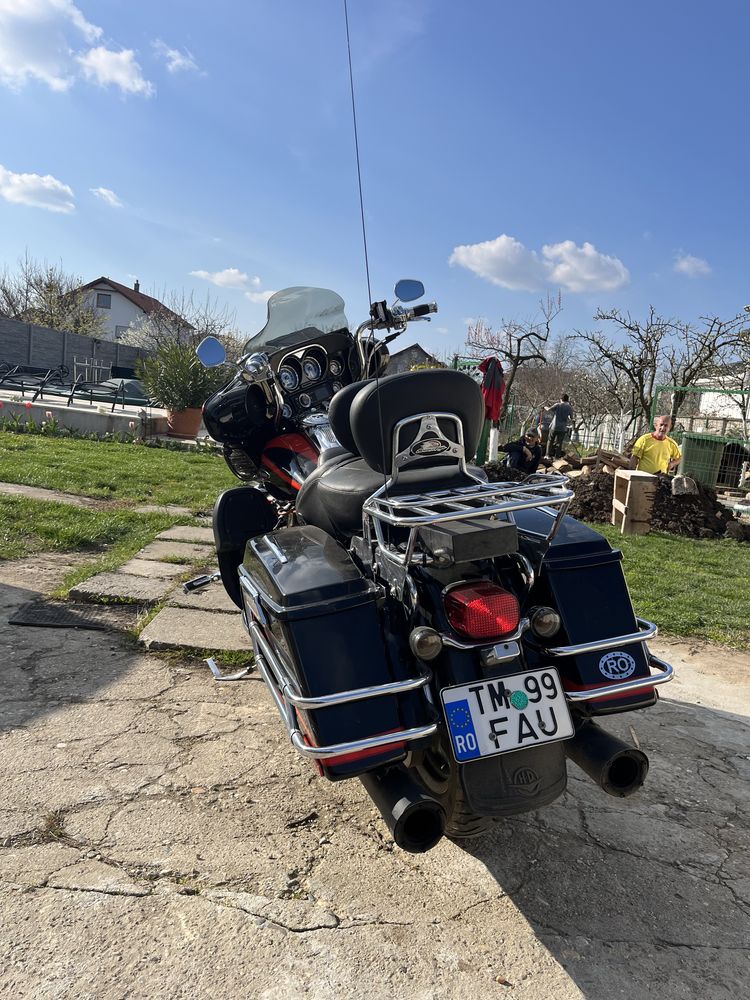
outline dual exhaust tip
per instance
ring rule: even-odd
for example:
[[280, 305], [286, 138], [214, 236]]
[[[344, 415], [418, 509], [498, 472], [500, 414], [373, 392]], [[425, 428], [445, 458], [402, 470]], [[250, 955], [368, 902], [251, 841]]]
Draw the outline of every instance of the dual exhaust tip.
[[[386, 770], [370, 772], [359, 778], [384, 819], [396, 844], [408, 853], [423, 853], [433, 848], [445, 834], [446, 815], [442, 804], [431, 796], [420, 783], [401, 765]], [[644, 783], [649, 767], [648, 757], [642, 752], [602, 729], [595, 722], [586, 722], [565, 745], [566, 754], [607, 794], [623, 798], [635, 793]]]

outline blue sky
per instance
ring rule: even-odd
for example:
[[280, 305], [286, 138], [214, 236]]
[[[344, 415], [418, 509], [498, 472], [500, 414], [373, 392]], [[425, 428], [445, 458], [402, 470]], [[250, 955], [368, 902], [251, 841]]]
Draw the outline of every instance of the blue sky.
[[[742, 2], [511, 2], [504, 0], [348, 0], [373, 295], [386, 298], [398, 276], [421, 277], [441, 310], [431, 324], [414, 324], [402, 345], [418, 340], [435, 351], [460, 348], [469, 319], [530, 318], [546, 291], [563, 293], [558, 331], [592, 327], [595, 307], [616, 307], [642, 315], [649, 307], [688, 320], [710, 313], [731, 316], [750, 300], [748, 265], [748, 75], [746, 70], [750, 9]], [[211, 295], [236, 311], [238, 327], [249, 333], [263, 326], [267, 293], [297, 283], [335, 288], [345, 297], [350, 323], [362, 319], [367, 307], [342, 0], [290, 0], [198, 3], [191, 0], [0, 0], [0, 264], [12, 265], [26, 249], [90, 280], [103, 274], [159, 295], [166, 289]]]

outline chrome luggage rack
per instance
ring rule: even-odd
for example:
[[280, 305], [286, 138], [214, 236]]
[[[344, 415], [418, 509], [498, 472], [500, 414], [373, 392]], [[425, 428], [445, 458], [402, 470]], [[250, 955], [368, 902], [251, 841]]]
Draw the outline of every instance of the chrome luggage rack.
[[[518, 511], [536, 508], [542, 510], [551, 517], [550, 530], [543, 535], [548, 541], [553, 538], [575, 493], [566, 486], [568, 479], [563, 475], [533, 474], [522, 482], [503, 482], [489, 483], [474, 479], [464, 467], [465, 474], [474, 480], [473, 484], [448, 490], [438, 490], [407, 495], [389, 496], [387, 491], [394, 483], [385, 485], [366, 501], [363, 507], [365, 518], [371, 521], [379, 548], [388, 558], [402, 565], [409, 565], [414, 554], [420, 526], [481, 517], [514, 521], [513, 514]], [[406, 543], [397, 549], [386, 540], [384, 525], [411, 529]]]

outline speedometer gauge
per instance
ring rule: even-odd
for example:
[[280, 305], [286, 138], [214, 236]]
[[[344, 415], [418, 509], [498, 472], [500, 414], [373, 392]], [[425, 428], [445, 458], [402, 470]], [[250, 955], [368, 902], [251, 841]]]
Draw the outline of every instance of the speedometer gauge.
[[284, 365], [279, 370], [279, 378], [283, 388], [287, 391], [293, 391], [299, 386], [299, 377], [296, 371], [291, 366]]
[[313, 358], [306, 358], [303, 362], [302, 367], [305, 378], [311, 381], [315, 381], [321, 377], [322, 371], [320, 363]]

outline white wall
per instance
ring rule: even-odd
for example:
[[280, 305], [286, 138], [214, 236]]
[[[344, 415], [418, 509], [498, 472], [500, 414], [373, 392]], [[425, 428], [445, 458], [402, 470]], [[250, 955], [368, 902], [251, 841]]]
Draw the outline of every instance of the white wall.
[[[103, 283], [94, 287], [87, 296], [87, 300], [96, 310], [97, 314], [104, 318], [106, 332], [102, 339], [115, 341], [116, 326], [126, 327], [142, 318], [145, 314], [140, 308], [109, 286]], [[97, 292], [111, 295], [111, 309], [96, 307]]]

